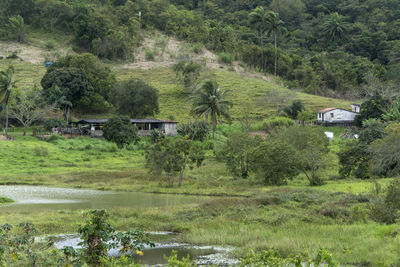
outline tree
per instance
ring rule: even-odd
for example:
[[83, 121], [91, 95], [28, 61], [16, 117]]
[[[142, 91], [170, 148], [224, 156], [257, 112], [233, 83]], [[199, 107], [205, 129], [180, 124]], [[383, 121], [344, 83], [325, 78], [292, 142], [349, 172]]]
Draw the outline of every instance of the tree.
[[73, 9], [68, 3], [57, 0], [40, 0], [35, 3], [36, 7], [40, 13], [41, 17], [45, 22], [49, 23], [50, 28], [53, 33], [54, 28], [59, 22], [64, 23], [72, 19], [73, 15]]
[[11, 65], [7, 70], [0, 71], [0, 102], [4, 104], [6, 107], [6, 124], [5, 133], [7, 134], [8, 130], [8, 126], [9, 108], [9, 101], [14, 87], [16, 83], [17, 82], [13, 80], [14, 70], [14, 69]]
[[189, 92], [190, 92], [196, 87], [197, 83], [199, 80], [202, 67], [201, 65], [193, 61], [185, 62], [187, 61], [181, 61], [176, 64], [173, 67], [174, 72], [176, 73], [176, 77], [182, 80], [183, 82], [184, 88]]
[[9, 18], [9, 23], [8, 25], [13, 34], [14, 34], [17, 41], [18, 42], [22, 42], [24, 41], [25, 29], [24, 18], [19, 15]]
[[223, 117], [230, 121], [229, 107], [233, 104], [227, 99], [225, 90], [219, 88], [217, 83], [213, 81], [206, 81], [199, 90], [196, 91], [193, 97], [193, 101], [192, 114], [199, 116], [205, 115], [208, 119], [208, 115], [212, 116], [211, 117], [213, 129], [213, 138], [215, 137], [215, 133], [217, 122], [219, 118]]
[[22, 92], [16, 95], [15, 100], [12, 104], [10, 110], [10, 116], [16, 119], [23, 125], [24, 129], [24, 136], [26, 135], [26, 131], [29, 126], [34, 122], [40, 120], [45, 115], [49, 114], [54, 108], [54, 104], [48, 105], [44, 100], [41, 93], [37, 87], [34, 87], [33, 89]]
[[261, 6], [260, 6], [258, 7], [257, 7], [249, 14], [250, 18], [250, 24], [258, 28], [261, 51], [261, 68], [264, 73], [264, 47], [263, 40], [265, 31], [267, 27], [268, 19], [270, 19], [270, 13], [267, 11]]
[[283, 110], [289, 117], [293, 119], [297, 119], [298, 114], [305, 109], [304, 105], [303, 104], [300, 100], [294, 100], [291, 105], [284, 108]]
[[264, 183], [272, 185], [282, 185], [287, 184], [287, 179], [291, 179], [298, 175], [299, 163], [297, 151], [290, 145], [284, 141], [278, 140], [266, 140], [260, 144], [252, 151], [251, 158], [252, 162], [251, 169], [255, 172], [264, 177]]
[[46, 75], [54, 71], [67, 68], [74, 68], [84, 72], [91, 85], [93, 88], [93, 93], [84, 97], [81, 102], [79, 108], [85, 108], [90, 111], [95, 112], [105, 112], [110, 106], [109, 102], [111, 101], [112, 95], [112, 88], [115, 86], [116, 80], [114, 73], [95, 56], [88, 53], [78, 55], [68, 55], [59, 59], [47, 69]]
[[276, 138], [289, 143], [297, 152], [299, 163], [298, 167], [300, 171], [304, 173], [312, 186], [323, 184], [323, 181], [318, 171], [326, 166], [327, 157], [329, 150], [328, 146], [329, 142], [328, 138], [320, 131], [311, 127], [301, 127], [295, 126], [289, 128], [283, 129], [276, 134]]
[[217, 158], [222, 159], [225, 163], [227, 167], [230, 171], [235, 177], [247, 178], [251, 169], [252, 159], [252, 153], [254, 149], [258, 146], [261, 141], [259, 138], [252, 137], [247, 133], [237, 132], [239, 133], [234, 133], [229, 136], [224, 144], [217, 154]]
[[284, 23], [279, 17], [279, 14], [272, 11], [270, 11], [267, 19], [266, 26], [267, 31], [266, 32], [269, 37], [273, 34], [274, 38], [274, 71], [275, 77], [277, 74], [277, 36], [279, 32], [282, 32], [286, 29], [283, 27]]
[[103, 137], [107, 140], [116, 143], [119, 148], [121, 148], [125, 146], [138, 141], [139, 140], [137, 126], [133, 125], [128, 117], [122, 116], [118, 116], [108, 120], [103, 127]]
[[157, 89], [154, 88], [141, 80], [137, 79], [131, 79], [129, 80], [120, 82], [115, 86], [114, 91], [114, 97], [113, 102], [119, 113], [126, 115], [131, 116], [131, 118], [143, 118], [147, 116], [153, 116], [159, 112], [159, 108], [158, 99], [159, 95]]
[[375, 95], [366, 101], [361, 104], [360, 113], [359, 117], [357, 119], [358, 123], [360, 124], [364, 121], [370, 119], [381, 119], [382, 117], [390, 107], [390, 101], [384, 98], [379, 95]]
[[84, 97], [91, 96], [93, 92], [93, 88], [85, 72], [79, 69], [73, 68], [59, 68], [45, 74], [41, 81], [45, 98], [51, 103], [57, 102], [60, 103], [63, 109], [64, 116], [64, 120], [68, 122], [68, 117], [71, 107], [77, 107], [80, 101]]
[[194, 168], [195, 166], [200, 167], [205, 158], [204, 150], [202, 148], [201, 143], [183, 138], [164, 138], [153, 145], [146, 150], [146, 167], [154, 174], [161, 175], [163, 172], [167, 174], [169, 179], [169, 185], [174, 186], [174, 177], [179, 176], [179, 185], [181, 185], [183, 180], [183, 175], [186, 167]]
[[382, 139], [378, 139], [372, 143], [369, 149], [371, 152], [371, 170], [373, 174], [383, 177], [392, 177], [396, 176], [400, 174], [400, 135], [399, 126], [395, 131], [391, 131]]
[[203, 141], [206, 139], [209, 132], [209, 126], [206, 122], [202, 121], [194, 121], [196, 122], [188, 123], [180, 123], [177, 130], [178, 134], [179, 134], [184, 137], [186, 136], [191, 140]]
[[298, 113], [297, 118], [303, 125], [307, 122], [313, 122], [317, 120], [315, 112], [304, 110], [302, 110], [302, 111]]
[[348, 23], [345, 21], [345, 17], [341, 15], [336, 12], [335, 12], [330, 15], [328, 19], [324, 24], [323, 26], [323, 30], [328, 39], [332, 41], [334, 40], [338, 40], [343, 38], [345, 33], [346, 32], [348, 27]]

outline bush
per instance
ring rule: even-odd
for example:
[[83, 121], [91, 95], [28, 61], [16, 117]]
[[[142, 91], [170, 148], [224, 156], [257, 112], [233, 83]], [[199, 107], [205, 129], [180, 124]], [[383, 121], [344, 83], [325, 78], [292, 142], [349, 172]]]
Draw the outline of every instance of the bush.
[[223, 52], [218, 54], [218, 62], [220, 63], [231, 64], [235, 59], [235, 55], [233, 54]]
[[264, 119], [263, 125], [263, 129], [267, 132], [269, 132], [273, 130], [274, 129], [284, 127], [289, 127], [295, 125], [294, 119], [293, 121], [292, 119], [285, 117], [272, 117], [265, 120]]
[[207, 137], [209, 130], [209, 126], [206, 122], [202, 121], [194, 121], [196, 122], [185, 124], [180, 124], [178, 127], [178, 133], [182, 136], [188, 136], [191, 140], [195, 140], [202, 141]]
[[129, 118], [125, 116], [119, 116], [110, 119], [104, 124], [103, 131], [103, 137], [107, 140], [113, 142], [120, 148], [124, 146], [132, 143], [136, 143], [139, 139], [137, 132], [138, 132], [136, 126], [132, 125]]
[[151, 61], [153, 61], [155, 58], [155, 52], [149, 49], [145, 49], [144, 51], [146, 60]]
[[203, 50], [203, 44], [199, 43], [197, 43], [193, 45], [193, 52], [196, 54], [200, 54]]
[[52, 134], [46, 141], [50, 143], [53, 143], [58, 141], [59, 140], [65, 140], [65, 137], [61, 136], [57, 134]]
[[384, 223], [389, 224], [395, 223], [399, 217], [400, 203], [400, 179], [396, 179], [389, 185], [386, 194], [384, 198], [379, 197], [374, 201], [370, 207], [370, 215], [373, 220]]
[[53, 40], [47, 40], [44, 45], [47, 50], [54, 50], [56, 47], [56, 42]]

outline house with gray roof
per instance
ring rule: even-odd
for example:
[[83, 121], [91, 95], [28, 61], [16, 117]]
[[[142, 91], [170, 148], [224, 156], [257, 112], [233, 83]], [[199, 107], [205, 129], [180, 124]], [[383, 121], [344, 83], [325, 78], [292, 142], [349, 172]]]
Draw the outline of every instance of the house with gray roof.
[[[177, 122], [169, 120], [147, 119], [130, 119], [131, 123], [138, 128], [138, 134], [141, 136], [150, 136], [152, 130], [157, 129], [162, 133], [168, 136], [177, 136]], [[109, 119], [83, 119], [75, 123], [80, 127], [86, 127], [90, 129], [90, 134], [95, 137], [99, 137], [102, 136], [103, 132], [102, 130], [104, 125]]]

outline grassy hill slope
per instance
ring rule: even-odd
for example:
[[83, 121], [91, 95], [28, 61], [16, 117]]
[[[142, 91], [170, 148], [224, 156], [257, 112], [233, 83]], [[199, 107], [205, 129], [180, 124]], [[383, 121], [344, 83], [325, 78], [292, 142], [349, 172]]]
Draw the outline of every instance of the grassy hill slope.
[[[139, 78], [147, 82], [159, 90], [160, 94], [160, 113], [156, 117], [164, 119], [173, 117], [175, 120], [184, 121], [192, 119], [190, 115], [190, 97], [183, 89], [170, 67], [179, 58], [169, 58], [167, 63], [161, 58], [156, 58], [155, 61], [143, 62], [144, 59], [140, 59], [142, 64], [136, 64], [107, 63], [115, 73], [118, 80], [133, 78]], [[260, 97], [269, 91], [274, 90], [285, 91], [289, 90], [273, 82], [269, 82], [258, 74], [251, 73], [247, 72], [241, 73], [236, 72], [233, 67], [217, 64], [214, 57], [212, 67], [207, 70], [204, 76], [211, 77], [217, 81], [221, 87], [229, 91], [229, 97], [233, 103], [232, 114], [234, 119], [238, 117], [242, 108], [247, 107], [253, 117], [258, 118], [263, 118], [274, 113], [276, 108], [272, 103], [267, 104], [260, 101]], [[1, 54], [4, 58], [0, 60], [0, 69], [4, 69], [11, 65], [15, 66], [17, 85], [21, 88], [27, 88], [31, 87], [35, 84], [40, 86], [40, 81], [46, 71], [44, 64], [44, 57], [49, 53], [39, 44], [34, 43], [25, 45], [18, 45], [17, 44], [0, 42]], [[315, 111], [328, 107], [338, 107], [348, 109], [350, 108], [350, 102], [342, 100], [318, 96], [302, 93], [296, 93], [296, 97], [292, 100], [301, 100], [305, 105], [308, 110]], [[15, 49], [19, 51], [19, 54], [22, 59], [8, 59], [4, 57]], [[110, 116], [106, 114], [81, 114], [77, 116], [89, 116], [93, 117]], [[64, 54], [66, 47], [58, 49], [55, 53]], [[209, 53], [207, 50], [204, 54], [210, 57]], [[140, 68], [141, 65], [147, 66], [144, 68]], [[175, 45], [177, 40], [173, 40]], [[43, 63], [37, 63], [42, 60]]]

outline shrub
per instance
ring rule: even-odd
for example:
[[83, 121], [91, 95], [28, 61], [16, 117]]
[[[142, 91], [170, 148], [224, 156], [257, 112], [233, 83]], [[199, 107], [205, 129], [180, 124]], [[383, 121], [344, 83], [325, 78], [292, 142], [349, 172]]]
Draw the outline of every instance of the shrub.
[[155, 58], [155, 53], [154, 51], [149, 49], [145, 49], [144, 51], [146, 60], [153, 61]]
[[125, 116], [120, 116], [109, 119], [104, 125], [103, 130], [103, 135], [106, 140], [113, 142], [120, 148], [131, 143], [136, 143], [139, 139], [137, 132], [138, 132], [136, 126], [132, 125], [129, 118]]
[[272, 117], [265, 120], [264, 119], [263, 125], [263, 129], [267, 132], [269, 132], [273, 130], [274, 129], [284, 127], [289, 127], [295, 125], [294, 119], [293, 121], [292, 119], [285, 117]]
[[196, 54], [200, 54], [203, 50], [203, 44], [199, 43], [197, 43], [193, 45], [193, 52]]
[[61, 136], [57, 134], [52, 134], [46, 141], [50, 143], [54, 143], [58, 141], [59, 140], [65, 140], [65, 137]]
[[44, 45], [47, 50], [54, 50], [56, 47], [56, 42], [53, 40], [47, 40]]
[[178, 133], [182, 136], [187, 136], [192, 140], [196, 140], [203, 141], [207, 137], [209, 130], [209, 126], [206, 122], [202, 121], [194, 121], [196, 122], [185, 124], [180, 124], [178, 127]]
[[218, 54], [218, 60], [220, 63], [231, 64], [235, 59], [235, 55], [233, 54], [223, 52]]

